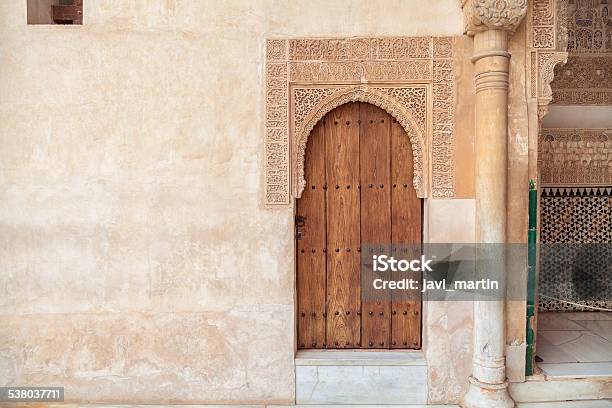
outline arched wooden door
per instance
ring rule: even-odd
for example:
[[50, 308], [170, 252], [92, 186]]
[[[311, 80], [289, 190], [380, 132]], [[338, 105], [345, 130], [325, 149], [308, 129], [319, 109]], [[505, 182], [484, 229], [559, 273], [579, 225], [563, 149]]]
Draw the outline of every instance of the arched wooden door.
[[341, 348], [416, 349], [421, 348], [421, 300], [391, 300], [383, 302], [362, 302], [360, 294], [360, 252], [363, 244], [420, 244], [422, 240], [422, 200], [417, 197], [413, 184], [413, 157], [410, 141], [404, 129], [384, 110], [366, 103], [349, 103], [332, 110], [314, 127], [307, 144], [305, 162], [306, 186], [301, 198], [297, 200], [296, 224], [298, 323], [298, 349], [318, 348], [337, 349]]

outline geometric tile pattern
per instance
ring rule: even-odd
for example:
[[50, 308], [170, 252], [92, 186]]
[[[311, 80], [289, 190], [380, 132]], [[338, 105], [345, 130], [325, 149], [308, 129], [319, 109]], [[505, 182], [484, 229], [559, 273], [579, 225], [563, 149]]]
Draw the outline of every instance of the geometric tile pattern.
[[548, 188], [543, 190], [540, 201], [541, 212], [539, 293], [546, 297], [539, 296], [539, 311], [569, 310], [593, 310], [555, 300], [560, 299], [583, 305], [611, 309], [612, 305], [612, 205], [610, 194], [611, 188]]

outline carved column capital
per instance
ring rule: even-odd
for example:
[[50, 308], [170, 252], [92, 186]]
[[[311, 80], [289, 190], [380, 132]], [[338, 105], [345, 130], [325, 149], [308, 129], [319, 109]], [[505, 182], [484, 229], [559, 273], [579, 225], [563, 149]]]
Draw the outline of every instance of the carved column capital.
[[464, 14], [465, 30], [468, 35], [473, 35], [478, 32], [489, 30], [502, 30], [510, 32], [514, 32], [526, 14], [528, 6], [528, 0], [461, 0], [461, 6]]

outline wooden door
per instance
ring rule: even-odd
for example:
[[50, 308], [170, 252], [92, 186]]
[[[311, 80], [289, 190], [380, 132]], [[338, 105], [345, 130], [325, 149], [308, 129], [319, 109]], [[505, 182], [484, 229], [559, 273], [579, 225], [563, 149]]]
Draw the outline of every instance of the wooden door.
[[383, 245], [391, 251], [397, 246], [421, 243], [422, 203], [412, 186], [413, 172], [413, 157], [409, 138], [401, 126], [388, 113], [377, 107], [364, 103], [350, 103], [341, 106], [328, 113], [313, 129], [306, 148], [305, 167], [306, 186], [301, 198], [297, 200], [296, 223], [298, 326], [298, 348], [346, 348], [421, 348], [421, 300], [395, 295], [389, 300], [362, 302], [360, 290], [361, 247], [372, 244]]

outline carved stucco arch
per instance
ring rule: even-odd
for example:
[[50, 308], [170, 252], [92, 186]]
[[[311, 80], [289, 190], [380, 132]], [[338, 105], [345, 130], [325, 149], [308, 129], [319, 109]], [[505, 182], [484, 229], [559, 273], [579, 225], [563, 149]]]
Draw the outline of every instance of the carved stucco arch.
[[419, 197], [452, 199], [455, 194], [454, 140], [456, 87], [453, 57], [453, 39], [449, 37], [356, 37], [349, 38], [266, 39], [265, 89], [264, 202], [267, 207], [290, 207], [304, 188], [304, 155], [307, 138], [315, 124], [330, 110], [346, 102], [355, 101], [368, 102], [385, 110], [396, 118], [409, 135], [414, 155], [414, 186]]
[[376, 91], [377, 87], [357, 86], [338, 90], [311, 107], [300, 125], [294, 129], [295, 135], [294, 197], [300, 198], [306, 184], [304, 175], [305, 153], [308, 139], [313, 128], [327, 113], [344, 104], [351, 102], [363, 102], [372, 104], [384, 110], [396, 119], [408, 135], [412, 147], [414, 170], [413, 185], [419, 198], [425, 198], [427, 190], [426, 182], [427, 166], [427, 149], [425, 136], [419, 129], [419, 125], [410, 112], [395, 98], [382, 92]]

